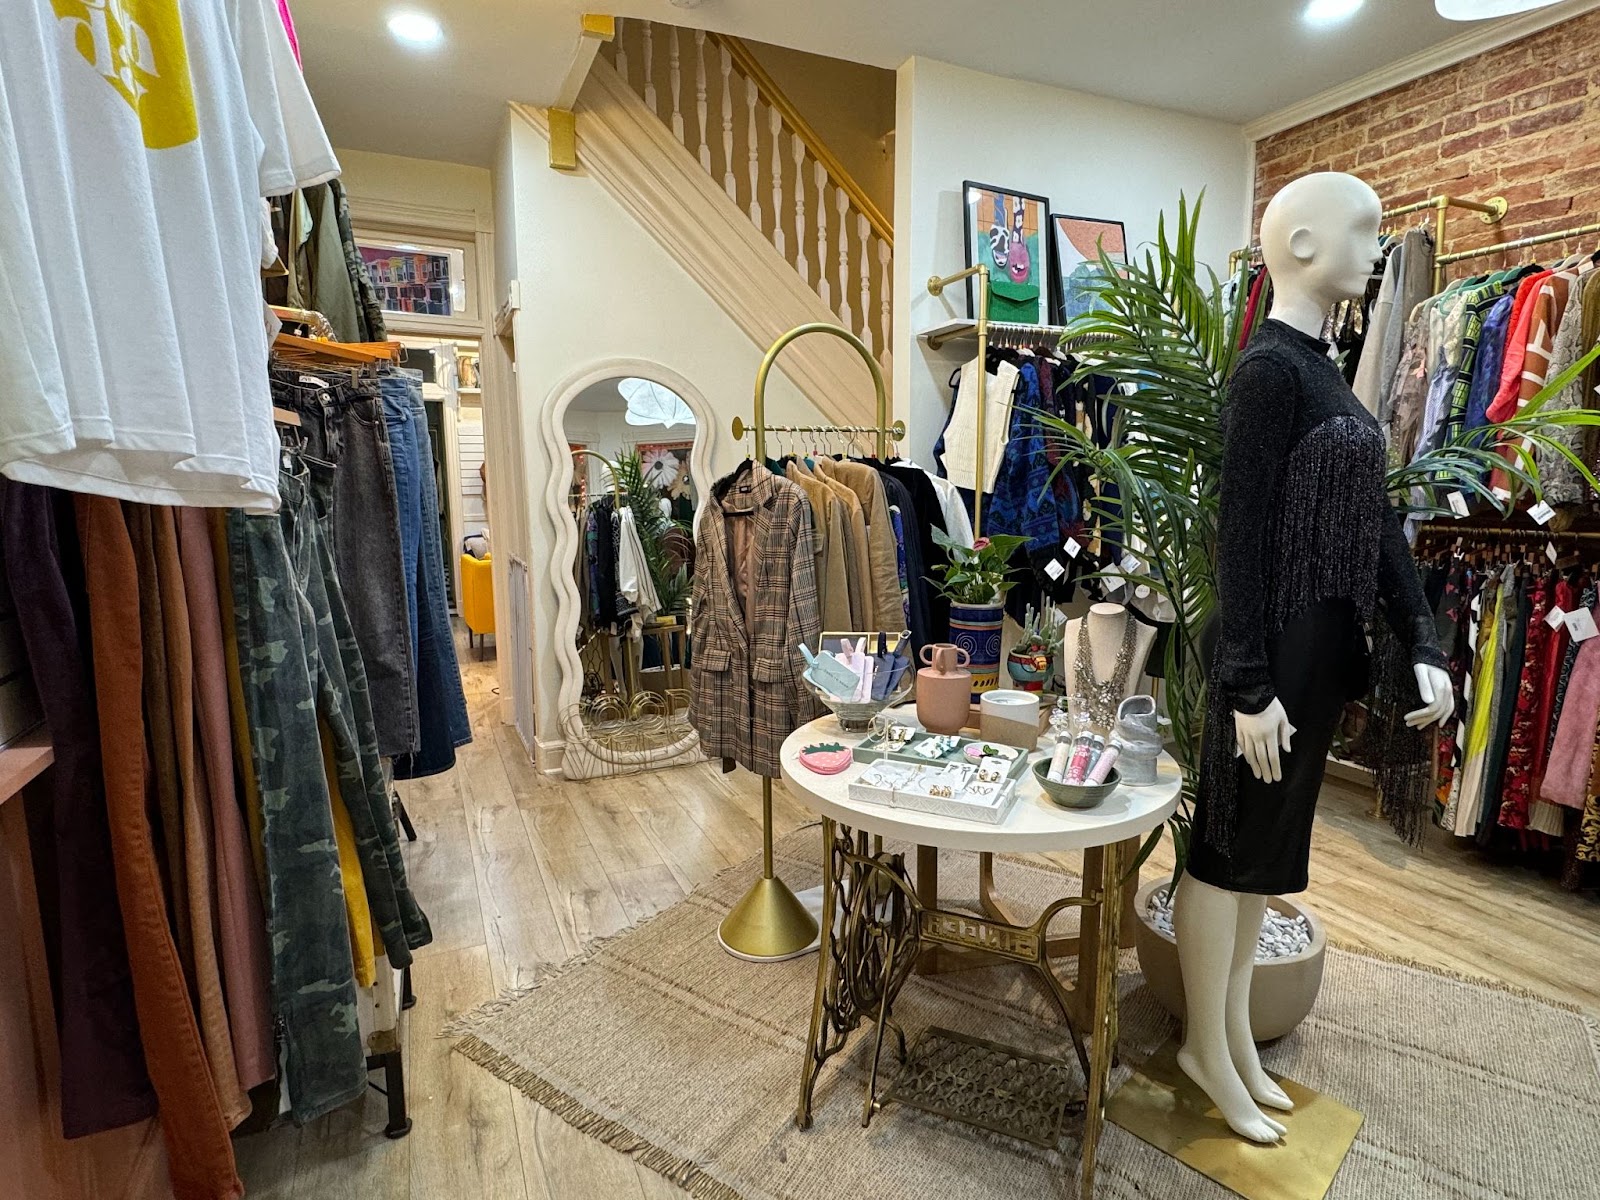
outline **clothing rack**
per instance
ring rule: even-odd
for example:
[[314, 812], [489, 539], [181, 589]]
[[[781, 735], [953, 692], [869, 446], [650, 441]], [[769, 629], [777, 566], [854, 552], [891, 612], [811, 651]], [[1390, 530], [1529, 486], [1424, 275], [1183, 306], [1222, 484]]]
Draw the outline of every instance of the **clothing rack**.
[[1572, 238], [1600, 233], [1600, 221], [1564, 230], [1529, 236], [1479, 248], [1454, 252], [1436, 257], [1436, 271], [1449, 264], [1474, 258]]
[[[732, 421], [733, 435], [741, 441], [747, 433], [754, 434], [754, 456], [757, 461], [765, 460], [767, 432], [831, 432], [872, 433], [875, 437], [875, 451], [880, 460], [887, 455], [889, 442], [902, 439], [907, 431], [903, 420], [890, 423], [887, 392], [881, 369], [863, 340], [841, 326], [821, 321], [799, 325], [779, 337], [768, 349], [759, 367], [754, 387], [753, 424], [747, 426], [739, 416]], [[816, 334], [836, 337], [847, 343], [865, 362], [871, 374], [875, 395], [875, 424], [871, 426], [768, 426], [765, 417], [765, 391], [769, 376], [782, 350], [800, 337]], [[779, 961], [801, 955], [818, 939], [819, 923], [774, 872], [772, 779], [762, 777], [763, 874], [719, 924], [719, 938], [724, 948], [738, 957], [753, 961]]]
[[[978, 283], [977, 317], [975, 323], [979, 368], [977, 376], [976, 462], [983, 464], [986, 433], [986, 358], [991, 342], [1010, 348], [1038, 349], [1047, 347], [1068, 352], [1113, 340], [1113, 334], [1092, 333], [1066, 338], [1067, 327], [996, 321], [989, 320], [989, 282], [991, 271], [987, 264], [981, 263], [948, 276], [930, 278], [926, 284], [929, 295], [940, 296], [945, 288], [966, 278], [976, 276]], [[980, 486], [974, 489], [973, 522], [974, 538], [981, 537], [983, 490]], [[931, 336], [927, 339], [930, 348], [937, 349], [950, 334], [943, 337]]]
[[620, 507], [624, 490], [618, 481], [616, 464], [597, 452], [582, 448], [575, 448], [570, 451], [573, 458], [585, 455], [596, 459], [605, 467], [610, 477], [613, 496], [616, 503]]
[[[1434, 230], [1434, 243], [1436, 248], [1444, 246], [1446, 231], [1446, 217], [1449, 209], [1454, 208], [1477, 212], [1484, 224], [1498, 224], [1508, 212], [1509, 205], [1503, 196], [1491, 196], [1485, 202], [1447, 195], [1441, 195], [1385, 209], [1381, 217], [1386, 220], [1431, 209], [1435, 211]], [[1252, 258], [1260, 253], [1259, 243], [1230, 252], [1228, 270], [1230, 276], [1236, 273], [1239, 261], [1247, 255]], [[1451, 256], [1442, 256], [1435, 259], [1433, 287], [1437, 293], [1442, 282], [1442, 266], [1453, 260]]]

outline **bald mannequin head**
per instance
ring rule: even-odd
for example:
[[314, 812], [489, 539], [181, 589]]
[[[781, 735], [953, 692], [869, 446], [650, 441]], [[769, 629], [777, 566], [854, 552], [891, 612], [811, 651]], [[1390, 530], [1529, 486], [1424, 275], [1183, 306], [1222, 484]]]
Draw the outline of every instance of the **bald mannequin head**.
[[1377, 238], [1383, 209], [1379, 198], [1370, 186], [1352, 174], [1321, 172], [1300, 177], [1286, 185], [1270, 201], [1262, 217], [1260, 234], [1263, 258], [1272, 278], [1275, 296], [1272, 316], [1311, 333], [1320, 328], [1322, 316], [1332, 304], [1362, 294], [1381, 254]]

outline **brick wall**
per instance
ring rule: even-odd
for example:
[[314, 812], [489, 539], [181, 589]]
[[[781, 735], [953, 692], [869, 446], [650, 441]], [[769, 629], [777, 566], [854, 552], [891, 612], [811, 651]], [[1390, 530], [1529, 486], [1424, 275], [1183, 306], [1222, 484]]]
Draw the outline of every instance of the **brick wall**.
[[[1449, 217], [1445, 250], [1459, 250], [1600, 221], [1600, 12], [1596, 10], [1259, 141], [1256, 148], [1255, 219], [1278, 188], [1297, 175], [1320, 170], [1350, 171], [1370, 183], [1389, 207], [1444, 193], [1475, 199], [1504, 195], [1511, 208], [1499, 226], [1484, 225], [1475, 213], [1454, 209]], [[1495, 256], [1460, 264], [1454, 271], [1504, 265]]]

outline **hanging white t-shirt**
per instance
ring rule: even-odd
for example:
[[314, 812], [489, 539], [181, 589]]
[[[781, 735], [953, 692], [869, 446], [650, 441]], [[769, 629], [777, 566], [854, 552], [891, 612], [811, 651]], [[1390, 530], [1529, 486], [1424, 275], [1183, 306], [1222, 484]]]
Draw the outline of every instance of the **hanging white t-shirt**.
[[[0, 101], [15, 137], [15, 164], [0, 160], [0, 181], [21, 183], [6, 209], [26, 217], [0, 223], [0, 277], [28, 278], [30, 255], [41, 265], [37, 303], [52, 336], [36, 347], [19, 338], [0, 339], [0, 379], [8, 389], [6, 425], [0, 427], [0, 470], [16, 479], [147, 502], [271, 509], [277, 507], [277, 439], [272, 423], [261, 293], [259, 199], [301, 165], [316, 180], [333, 160], [313, 149], [306, 164], [288, 155], [309, 145], [306, 109], [285, 113], [274, 67], [282, 24], [264, 21], [264, 0], [23, 0], [8, 16], [0, 47]], [[9, 393], [11, 384], [52, 361], [60, 364], [67, 418], [43, 388]], [[279, 147], [279, 160], [269, 164], [266, 146]], [[13, 423], [28, 437], [9, 437]]]

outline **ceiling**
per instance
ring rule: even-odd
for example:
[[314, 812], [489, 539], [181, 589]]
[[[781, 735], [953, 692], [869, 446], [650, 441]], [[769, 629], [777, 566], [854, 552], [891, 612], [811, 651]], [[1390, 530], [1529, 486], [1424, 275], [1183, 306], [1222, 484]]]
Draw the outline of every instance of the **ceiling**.
[[[923, 55], [999, 75], [1040, 82], [1244, 124], [1477, 28], [1437, 18], [1430, 0], [1369, 0], [1353, 18], [1332, 29], [1311, 29], [1301, 20], [1302, 0], [1013, 0], [981, 6], [966, 0], [849, 0], [708, 0], [687, 10], [660, 0], [617, 0], [618, 15], [714, 29], [769, 43], [893, 69], [912, 55]], [[293, 5], [307, 77], [335, 145], [488, 166], [508, 100], [551, 104], [572, 58], [583, 2], [570, 0], [301, 0]], [[387, 34], [386, 17], [402, 7], [433, 13], [445, 27], [446, 44], [427, 54], [403, 48]]]

